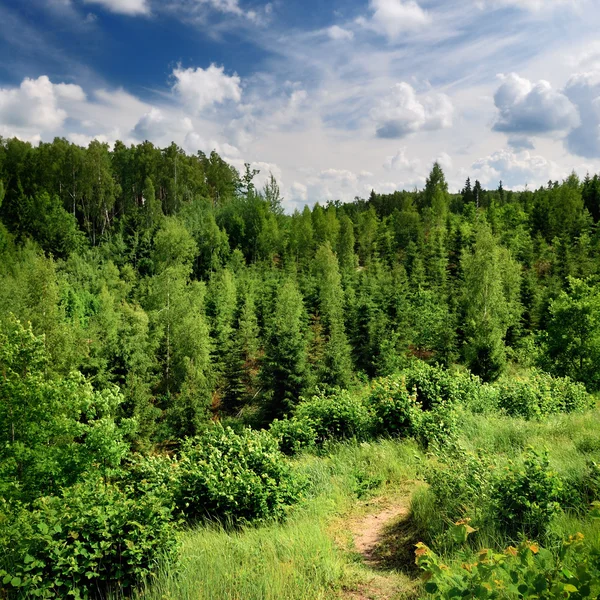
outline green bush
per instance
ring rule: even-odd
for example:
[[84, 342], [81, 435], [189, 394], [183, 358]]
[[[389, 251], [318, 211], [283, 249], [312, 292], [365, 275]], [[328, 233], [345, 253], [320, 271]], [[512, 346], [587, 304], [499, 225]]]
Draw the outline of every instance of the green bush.
[[477, 402], [481, 382], [479, 378], [463, 371], [457, 371], [453, 372], [438, 366], [431, 366], [419, 360], [403, 372], [407, 389], [415, 392], [417, 400], [426, 411], [435, 407], [439, 402], [459, 403], [469, 406]]
[[563, 483], [560, 477], [549, 468], [548, 452], [529, 448], [526, 453], [523, 465], [515, 464], [512, 460], [505, 469], [505, 473], [496, 480], [493, 492], [493, 498], [497, 511], [497, 518], [503, 529], [511, 535], [515, 536], [522, 533], [537, 538], [544, 534], [553, 516], [559, 512], [561, 507], [559, 502], [563, 496]]
[[290, 506], [300, 499], [303, 485], [292, 472], [283, 455], [279, 450], [277, 441], [268, 432], [247, 430], [237, 435], [232, 429], [216, 425], [206, 430], [202, 436], [188, 440], [184, 444], [178, 467], [179, 472], [175, 496], [177, 507], [188, 520], [214, 519], [232, 523], [264, 520], [283, 517]]
[[413, 413], [412, 433], [415, 438], [425, 449], [431, 446], [440, 446], [452, 444], [457, 440], [459, 429], [459, 414], [457, 408], [452, 403], [444, 402], [436, 405], [432, 410]]
[[378, 379], [373, 382], [367, 401], [374, 414], [374, 431], [380, 435], [392, 435], [402, 437], [413, 435], [413, 422], [416, 411], [420, 412], [420, 408], [416, 403], [416, 398], [407, 391], [404, 377], [396, 375]]
[[270, 426], [269, 431], [274, 438], [278, 441], [280, 450], [287, 455], [295, 455], [303, 450], [307, 450], [315, 447], [317, 434], [314, 424], [310, 419], [293, 417], [274, 421]]
[[294, 416], [298, 419], [312, 422], [317, 435], [317, 442], [321, 443], [330, 439], [350, 439], [355, 438], [360, 440], [369, 438], [372, 434], [373, 418], [365, 403], [358, 397], [345, 390], [337, 390], [331, 395], [317, 395], [300, 403], [296, 408]]
[[[440, 456], [439, 462], [431, 465], [425, 474], [425, 479], [429, 486], [429, 490], [435, 500], [435, 511], [445, 530], [449, 523], [469, 517], [477, 527], [490, 518], [492, 464], [485, 455], [471, 453], [459, 448], [453, 448], [451, 452]], [[440, 531], [429, 531], [428, 537], [431, 541]], [[429, 523], [422, 523], [423, 528], [429, 528]]]
[[62, 497], [41, 497], [28, 508], [21, 505], [0, 505], [0, 576], [5, 588], [7, 597], [74, 598], [103, 598], [112, 590], [126, 592], [146, 577], [155, 567], [160, 560], [174, 557], [176, 548], [171, 509], [155, 496], [149, 493], [134, 499], [115, 486], [97, 482], [88, 482], [63, 491]]
[[[564, 541], [556, 554], [526, 540], [517, 547], [509, 547], [503, 552], [497, 552], [487, 549], [482, 550], [474, 560], [466, 557], [460, 567], [450, 567], [442, 563], [439, 557], [424, 544], [417, 544], [416, 563], [424, 572], [426, 597], [436, 600], [445, 600], [450, 598], [497, 599], [520, 599], [524, 598], [554, 600], [569, 598], [577, 599], [598, 598], [600, 577], [598, 552], [585, 546], [583, 535], [577, 534]], [[461, 536], [465, 539], [474, 530], [466, 523], [456, 523], [455, 528], [457, 537]]]
[[534, 371], [529, 379], [521, 379], [515, 378], [507, 379], [494, 385], [498, 393], [498, 407], [511, 416], [522, 417], [528, 419], [537, 418], [551, 414], [563, 412], [569, 413], [582, 411], [592, 406], [592, 399], [585, 389], [584, 384], [574, 382], [567, 378], [555, 378], [545, 373], [538, 371]]

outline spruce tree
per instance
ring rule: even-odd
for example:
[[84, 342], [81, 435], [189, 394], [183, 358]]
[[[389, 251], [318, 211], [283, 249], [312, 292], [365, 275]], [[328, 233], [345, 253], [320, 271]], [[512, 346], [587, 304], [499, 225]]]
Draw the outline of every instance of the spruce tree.
[[307, 368], [306, 340], [304, 333], [304, 309], [302, 297], [294, 281], [289, 279], [280, 286], [275, 297], [274, 311], [269, 323], [261, 377], [267, 390], [265, 408], [265, 417], [270, 420], [288, 413], [297, 403], [306, 386]]
[[349, 344], [346, 335], [344, 320], [344, 293], [341, 283], [338, 260], [327, 242], [318, 249], [314, 262], [314, 274], [317, 287], [318, 307], [325, 334], [325, 356], [320, 375], [320, 380], [333, 386], [338, 385], [344, 387], [351, 383], [352, 365]]

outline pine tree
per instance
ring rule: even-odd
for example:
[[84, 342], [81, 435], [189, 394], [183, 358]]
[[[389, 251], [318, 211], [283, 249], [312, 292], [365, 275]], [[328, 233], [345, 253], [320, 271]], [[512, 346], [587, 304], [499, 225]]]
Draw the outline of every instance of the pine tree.
[[463, 253], [462, 266], [464, 277], [463, 303], [465, 318], [465, 331], [466, 337], [465, 358], [472, 371], [487, 381], [496, 379], [504, 369], [506, 361], [505, 340], [508, 328], [517, 324], [520, 318], [521, 306], [519, 301], [520, 287], [520, 266], [513, 260], [508, 251], [498, 245], [487, 223], [483, 222], [478, 227], [472, 252]]
[[345, 387], [350, 383], [352, 370], [350, 347], [346, 336], [344, 320], [344, 293], [341, 283], [338, 261], [327, 242], [318, 249], [313, 265], [317, 288], [319, 313], [322, 321], [326, 340], [324, 362], [322, 367], [320, 380], [333, 386], [337, 385]]
[[302, 297], [295, 283], [291, 280], [287, 280], [279, 288], [276, 295], [273, 315], [269, 324], [261, 377], [268, 392], [266, 396], [265, 417], [270, 420], [286, 414], [296, 405], [306, 385], [307, 367], [306, 342], [304, 334], [304, 309]]

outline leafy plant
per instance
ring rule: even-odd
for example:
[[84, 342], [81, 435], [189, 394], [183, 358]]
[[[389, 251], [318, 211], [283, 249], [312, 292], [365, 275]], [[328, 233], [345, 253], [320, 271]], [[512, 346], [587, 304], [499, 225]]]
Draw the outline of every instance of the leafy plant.
[[162, 559], [175, 558], [176, 544], [171, 509], [152, 493], [133, 498], [114, 486], [97, 481], [93, 481], [65, 490], [60, 497], [46, 497], [38, 499], [30, 508], [5, 503], [0, 506], [0, 544], [3, 550], [0, 560], [0, 576], [9, 598], [25, 597], [56, 598], [72, 597], [82, 599], [104, 597], [111, 590], [127, 591], [146, 577]]
[[251, 522], [284, 517], [290, 507], [302, 497], [303, 484], [294, 474], [279, 449], [277, 441], [267, 432], [256, 432], [248, 429], [238, 435], [230, 428], [215, 425], [208, 428], [203, 435], [189, 440], [184, 443], [179, 463], [179, 472], [175, 496], [177, 508], [189, 520], [216, 519], [225, 522]]
[[559, 502], [563, 493], [563, 483], [560, 477], [549, 468], [548, 452], [529, 448], [527, 452], [522, 466], [510, 461], [503, 475], [497, 479], [493, 492], [493, 497], [497, 510], [497, 520], [508, 533], [515, 535], [522, 533], [536, 538], [544, 534], [550, 521], [560, 510], [561, 506]]
[[294, 416], [298, 419], [311, 421], [317, 434], [317, 441], [321, 443], [329, 439], [366, 439], [371, 435], [373, 422], [372, 415], [365, 403], [357, 396], [345, 390], [337, 390], [331, 395], [320, 394], [314, 396], [309, 400], [304, 401], [297, 406]]

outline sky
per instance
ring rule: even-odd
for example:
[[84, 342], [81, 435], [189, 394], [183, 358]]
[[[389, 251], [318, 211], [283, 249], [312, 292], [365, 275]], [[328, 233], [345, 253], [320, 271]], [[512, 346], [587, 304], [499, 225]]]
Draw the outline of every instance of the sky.
[[85, 146], [94, 138], [112, 144], [119, 139], [130, 145], [147, 139], [162, 147], [174, 141], [188, 153], [215, 151], [240, 170], [246, 161], [259, 171], [258, 186], [272, 173], [281, 186], [287, 211], [320, 202], [367, 197], [372, 189], [382, 193], [422, 187], [434, 161], [442, 164], [452, 192], [461, 189], [468, 175], [486, 187], [531, 188], [566, 177], [574, 169], [581, 177], [600, 168], [600, 0], [271, 0], [0, 0], [0, 135], [38, 142], [61, 136]]

